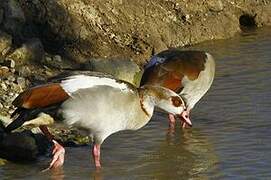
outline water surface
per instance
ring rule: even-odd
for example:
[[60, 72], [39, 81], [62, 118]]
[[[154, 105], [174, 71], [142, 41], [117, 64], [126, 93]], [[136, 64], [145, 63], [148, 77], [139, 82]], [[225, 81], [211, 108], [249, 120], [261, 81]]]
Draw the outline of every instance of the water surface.
[[21, 164], [9, 163], [0, 167], [0, 179], [86, 179], [269, 179], [271, 175], [271, 142], [270, 138], [271, 130], [270, 110], [271, 104], [271, 28], [265, 28], [240, 34], [229, 40], [221, 40], [208, 42], [192, 47], [194, 49], [206, 50], [215, 56], [217, 67], [215, 81], [209, 92], [196, 106], [192, 112], [193, 128], [184, 130], [177, 127], [174, 133], [168, 132], [166, 115], [157, 111], [150, 123], [141, 130], [134, 132], [123, 132], [113, 135], [106, 140], [102, 146], [102, 162], [103, 168], [101, 172], [96, 172], [90, 159], [90, 147], [67, 148], [64, 168], [56, 171], [39, 172], [48, 165], [50, 158], [43, 157], [33, 164]]

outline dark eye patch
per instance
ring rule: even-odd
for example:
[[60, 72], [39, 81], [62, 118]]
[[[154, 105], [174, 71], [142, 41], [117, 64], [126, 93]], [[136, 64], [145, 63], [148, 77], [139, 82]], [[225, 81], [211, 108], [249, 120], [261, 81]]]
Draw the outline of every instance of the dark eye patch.
[[174, 106], [176, 107], [180, 107], [182, 104], [182, 103], [181, 99], [177, 96], [173, 96], [171, 99]]

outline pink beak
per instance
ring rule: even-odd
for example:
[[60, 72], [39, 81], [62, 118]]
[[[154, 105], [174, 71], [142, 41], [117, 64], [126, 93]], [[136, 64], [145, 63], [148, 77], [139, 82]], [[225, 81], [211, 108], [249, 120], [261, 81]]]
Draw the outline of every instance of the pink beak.
[[183, 118], [184, 122], [185, 123], [191, 127], [192, 127], [192, 123], [189, 116], [188, 111], [187, 112], [186, 110], [182, 112], [180, 116]]

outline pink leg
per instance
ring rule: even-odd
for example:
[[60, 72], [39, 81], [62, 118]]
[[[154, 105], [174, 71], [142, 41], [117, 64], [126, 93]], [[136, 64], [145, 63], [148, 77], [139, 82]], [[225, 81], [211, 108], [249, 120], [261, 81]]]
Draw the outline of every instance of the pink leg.
[[101, 168], [100, 159], [100, 144], [94, 144], [92, 149], [92, 153], [95, 165], [96, 168]]
[[175, 128], [176, 119], [175, 118], [173, 114], [169, 114], [168, 116], [169, 124], [169, 128], [172, 128], [170, 129]]
[[53, 136], [49, 131], [47, 127], [45, 126], [40, 126], [40, 128], [44, 135], [50, 140], [54, 143], [54, 147], [52, 152], [53, 156], [53, 158], [50, 164], [49, 169], [54, 168], [56, 168], [62, 166], [64, 163], [65, 150], [57, 141], [53, 140], [54, 137]]

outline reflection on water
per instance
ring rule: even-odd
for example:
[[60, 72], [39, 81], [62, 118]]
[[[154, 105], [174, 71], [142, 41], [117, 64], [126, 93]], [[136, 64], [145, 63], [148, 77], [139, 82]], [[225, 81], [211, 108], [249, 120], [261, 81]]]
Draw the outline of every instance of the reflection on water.
[[211, 142], [219, 159], [216, 170], [212, 170], [208, 177], [229, 178], [249, 178], [253, 179], [258, 178], [269, 178], [271, 175], [271, 152], [270, 154], [271, 142], [269, 137], [271, 130], [270, 112], [271, 102], [271, 81], [270, 77], [271, 61], [271, 43], [270, 28], [266, 28], [238, 36], [231, 40], [212, 42], [201, 45], [195, 48], [208, 50], [217, 58], [217, 72], [214, 84], [208, 96], [199, 105], [193, 115], [197, 121], [196, 126], [201, 129], [201, 133], [205, 134]]
[[48, 166], [50, 159], [45, 157], [32, 164], [18, 164], [10, 163], [0, 167], [0, 179], [54, 179], [58, 180], [65, 179], [143, 179], [246, 179], [264, 178], [268, 179], [271, 175], [271, 143], [269, 136], [271, 132], [270, 110], [271, 94], [271, 80], [270, 76], [271, 62], [271, 44], [270, 27], [252, 32], [243, 33], [230, 40], [220, 40], [201, 44], [191, 48], [205, 50], [213, 54], [216, 59], [217, 69], [216, 77], [212, 88], [192, 112], [192, 117], [194, 124], [194, 128], [183, 130], [178, 127], [174, 133], [167, 131], [167, 115], [157, 112], [150, 123], [142, 129], [136, 132], [122, 132], [109, 137], [102, 146], [102, 161], [103, 169], [99, 172], [95, 171], [91, 159], [90, 147], [67, 148], [65, 166], [59, 170], [40, 172]]
[[16, 164], [12, 163], [5, 166], [1, 167], [0, 177], [5, 177], [8, 179], [20, 178], [35, 179], [39, 176], [39, 179], [48, 179], [49, 177], [54, 180], [71, 179], [78, 177], [85, 179], [119, 179], [120, 177], [125, 179], [129, 178], [136, 179], [163, 179], [181, 177], [205, 177], [208, 170], [213, 167], [217, 159], [211, 145], [205, 137], [203, 136], [198, 128], [183, 130], [177, 128], [173, 135], [168, 133], [166, 114], [157, 112], [152, 122], [146, 127], [136, 132], [123, 132], [109, 137], [103, 145], [102, 150], [102, 155], [103, 169], [99, 172], [95, 171], [91, 159], [90, 147], [71, 148], [67, 148], [65, 165], [63, 169], [40, 172], [45, 169], [49, 162], [48, 158], [44, 158], [35, 163], [29, 164]]

